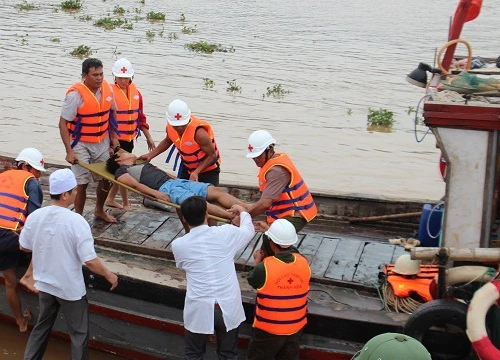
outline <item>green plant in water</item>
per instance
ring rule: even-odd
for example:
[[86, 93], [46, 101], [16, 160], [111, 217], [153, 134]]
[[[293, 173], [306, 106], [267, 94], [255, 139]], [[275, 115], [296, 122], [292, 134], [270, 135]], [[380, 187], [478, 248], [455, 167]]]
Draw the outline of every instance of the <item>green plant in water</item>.
[[178, 38], [178, 36], [175, 32], [171, 32], [170, 34], [169, 32], [168, 38], [170, 41], [175, 40], [179, 39]]
[[39, 6], [34, 5], [36, 4], [28, 3], [26, 0], [21, 3], [17, 4], [16, 7], [19, 11], [27, 11], [32, 10], [39, 9]]
[[77, 19], [80, 21], [90, 21], [92, 20], [92, 16], [88, 15], [83, 15], [85, 16], [81, 16]]
[[50, 41], [56, 43], [60, 43], [61, 39], [60, 41], [60, 38], [51, 38]]
[[164, 21], [165, 19], [165, 14], [161, 12], [156, 12], [152, 11], [147, 14], [147, 19], [150, 21]]
[[281, 84], [277, 84], [272, 87], [267, 87], [267, 91], [264, 95], [268, 97], [272, 96], [275, 98], [283, 98], [285, 94], [291, 93], [290, 92], [290, 91], [283, 88]]
[[60, 5], [63, 10], [80, 10], [82, 6], [82, 4], [81, 0], [64, 0], [66, 1], [62, 1]]
[[116, 18], [111, 18], [107, 17], [98, 20], [94, 22], [94, 26], [103, 28], [106, 30], [112, 30], [123, 25], [125, 22], [124, 20]]
[[124, 15], [125, 11], [126, 10], [122, 7], [118, 5], [116, 5], [113, 11], [114, 14], [123, 15]]
[[237, 93], [241, 93], [241, 86], [237, 84], [235, 79], [227, 82], [228, 86], [226, 90], [228, 91], [226, 92], [233, 94]]
[[376, 109], [369, 108], [368, 110], [369, 112], [367, 118], [367, 124], [369, 127], [374, 126], [378, 126], [382, 127], [391, 128], [395, 122], [394, 117], [394, 112], [382, 108]]
[[181, 13], [180, 17], [180, 21], [183, 22], [186, 20], [185, 14], [183, 13]]
[[145, 4], [145, 0], [140, 0], [140, 3], [144, 5]]
[[348, 116], [351, 116], [353, 113], [352, 109], [348, 108], [347, 113]]
[[410, 115], [415, 112], [416, 112], [415, 108], [412, 106], [408, 106], [408, 107], [406, 111], [407, 114]]
[[80, 45], [76, 48], [70, 53], [72, 56], [80, 58], [80, 59], [88, 57], [91, 55], [92, 55], [92, 51], [90, 47], [85, 45]]
[[210, 43], [206, 41], [197, 41], [199, 42], [185, 44], [186, 48], [192, 51], [205, 53], [210, 54], [214, 52], [228, 52], [228, 50], [224, 48], [221, 44], [218, 44]]
[[158, 33], [159, 37], [163, 38], [164, 36], [165, 29], [163, 25], [162, 28]]
[[128, 30], [132, 30], [133, 28], [133, 24], [129, 22], [126, 22], [122, 27], [123, 29]]
[[196, 27], [196, 24], [195, 27], [190, 27], [184, 26], [181, 31], [184, 34], [192, 34], [197, 32], [198, 31]]
[[215, 81], [209, 78], [204, 78], [204, 85], [203, 89], [206, 90], [213, 90], [215, 85]]
[[155, 32], [151, 30], [149, 30], [146, 32], [146, 36], [149, 42], [152, 42], [155, 36]]

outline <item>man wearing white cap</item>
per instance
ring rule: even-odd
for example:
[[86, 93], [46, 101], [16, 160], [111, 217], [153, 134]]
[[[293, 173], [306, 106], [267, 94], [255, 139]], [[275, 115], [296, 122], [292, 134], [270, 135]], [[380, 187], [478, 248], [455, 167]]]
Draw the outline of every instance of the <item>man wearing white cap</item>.
[[[20, 331], [25, 332], [31, 316], [28, 310], [22, 311], [20, 298], [17, 289], [16, 269], [20, 253], [19, 246], [19, 234], [28, 215], [42, 206], [43, 194], [38, 179], [45, 170], [43, 156], [40, 151], [34, 148], [26, 148], [21, 151], [16, 159], [17, 169], [8, 170], [0, 174], [0, 269], [5, 280], [7, 300], [14, 315]], [[21, 280], [22, 284], [27, 285], [32, 279], [31, 265]]]
[[67, 208], [75, 202], [77, 182], [71, 169], [62, 169], [54, 172], [49, 178], [51, 205], [35, 211], [27, 220], [20, 237], [21, 250], [34, 253], [32, 258], [35, 286], [39, 293], [39, 303], [40, 311], [37, 323], [33, 329], [25, 349], [24, 360], [41, 359], [47, 345], [52, 327], [60, 308], [64, 312], [71, 341], [72, 359], [88, 359], [89, 320], [86, 290], [82, 270], [83, 263], [93, 272], [104, 277], [111, 285], [111, 291], [118, 285], [118, 278], [101, 261], [95, 253], [94, 242], [89, 224], [80, 214], [72, 212]]

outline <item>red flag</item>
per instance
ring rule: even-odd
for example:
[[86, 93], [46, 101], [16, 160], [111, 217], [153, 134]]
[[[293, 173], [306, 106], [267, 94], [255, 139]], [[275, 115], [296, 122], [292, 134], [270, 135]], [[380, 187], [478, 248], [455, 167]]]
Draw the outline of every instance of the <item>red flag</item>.
[[466, 17], [465, 22], [468, 22], [474, 20], [479, 15], [482, 4], [482, 0], [472, 0], [472, 2], [471, 6], [468, 11]]

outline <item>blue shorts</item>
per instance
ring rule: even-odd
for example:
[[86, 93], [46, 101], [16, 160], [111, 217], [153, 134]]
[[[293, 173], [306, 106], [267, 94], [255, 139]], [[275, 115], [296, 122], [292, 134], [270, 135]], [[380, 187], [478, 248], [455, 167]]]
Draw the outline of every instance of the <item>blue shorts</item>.
[[208, 187], [212, 184], [191, 181], [182, 179], [174, 179], [166, 182], [160, 187], [159, 191], [167, 194], [170, 198], [172, 203], [179, 205], [186, 199], [190, 197], [195, 195], [203, 197], [206, 199], [207, 197]]

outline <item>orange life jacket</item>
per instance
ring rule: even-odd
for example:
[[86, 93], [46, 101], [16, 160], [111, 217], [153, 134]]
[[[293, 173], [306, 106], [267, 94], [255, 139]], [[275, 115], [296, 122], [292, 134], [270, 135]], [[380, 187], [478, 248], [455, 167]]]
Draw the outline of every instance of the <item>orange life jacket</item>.
[[416, 293], [427, 302], [433, 300], [433, 298], [430, 292], [430, 285], [438, 274], [438, 267], [434, 265], [421, 265], [419, 273], [411, 277], [397, 274], [393, 271], [394, 265], [386, 265], [383, 270], [387, 277], [387, 280], [391, 286], [396, 296], [404, 298]]
[[83, 99], [83, 105], [77, 110], [77, 114], [74, 120], [66, 123], [73, 141], [70, 147], [73, 147], [80, 141], [92, 143], [98, 143], [108, 136], [109, 119], [109, 115], [113, 100], [113, 95], [108, 83], [103, 80], [101, 87], [101, 98], [99, 102], [94, 93], [82, 83], [77, 83], [70, 87], [66, 94], [77, 90]]
[[25, 186], [29, 179], [34, 178], [32, 174], [24, 170], [7, 170], [7, 171], [0, 173], [0, 228], [16, 231], [24, 226], [27, 215], [28, 200], [29, 198], [25, 190]]
[[[174, 127], [167, 123], [166, 133], [169, 138], [174, 144], [182, 158], [183, 164], [187, 167], [189, 174], [193, 171], [203, 162], [207, 155], [206, 154], [195, 140], [195, 135], [196, 131], [199, 127], [203, 127], [208, 133], [214, 147], [215, 148], [216, 158], [215, 162], [204, 169], [202, 173], [216, 169], [220, 165], [221, 161], [220, 155], [211, 126], [206, 122], [192, 115], [191, 118], [181, 138]], [[167, 158], [167, 162], [169, 162], [172, 151]]]
[[304, 257], [298, 254], [292, 254], [296, 260], [290, 263], [286, 263], [273, 256], [266, 257], [263, 261], [266, 272], [266, 282], [261, 288], [257, 289], [257, 294], [255, 316], [253, 325], [254, 327], [272, 334], [281, 335], [288, 335], [296, 333], [306, 325], [307, 321], [307, 303], [311, 271], [307, 261]]
[[140, 111], [139, 106], [140, 95], [136, 87], [132, 82], [127, 87], [126, 92], [121, 89], [117, 84], [113, 84], [114, 95], [117, 107], [117, 119], [118, 139], [124, 141], [130, 142], [139, 135], [139, 131], [138, 116]]
[[305, 219], [309, 222], [317, 215], [317, 208], [306, 184], [295, 166], [287, 155], [283, 153], [276, 153], [274, 157], [268, 160], [260, 169], [258, 177], [259, 179], [259, 189], [262, 193], [266, 186], [266, 174], [272, 167], [278, 165], [283, 167], [290, 173], [291, 177], [290, 183], [283, 191], [278, 199], [273, 201], [270, 207], [266, 212], [267, 218], [267, 223], [270, 224], [279, 218], [294, 216], [296, 211]]

